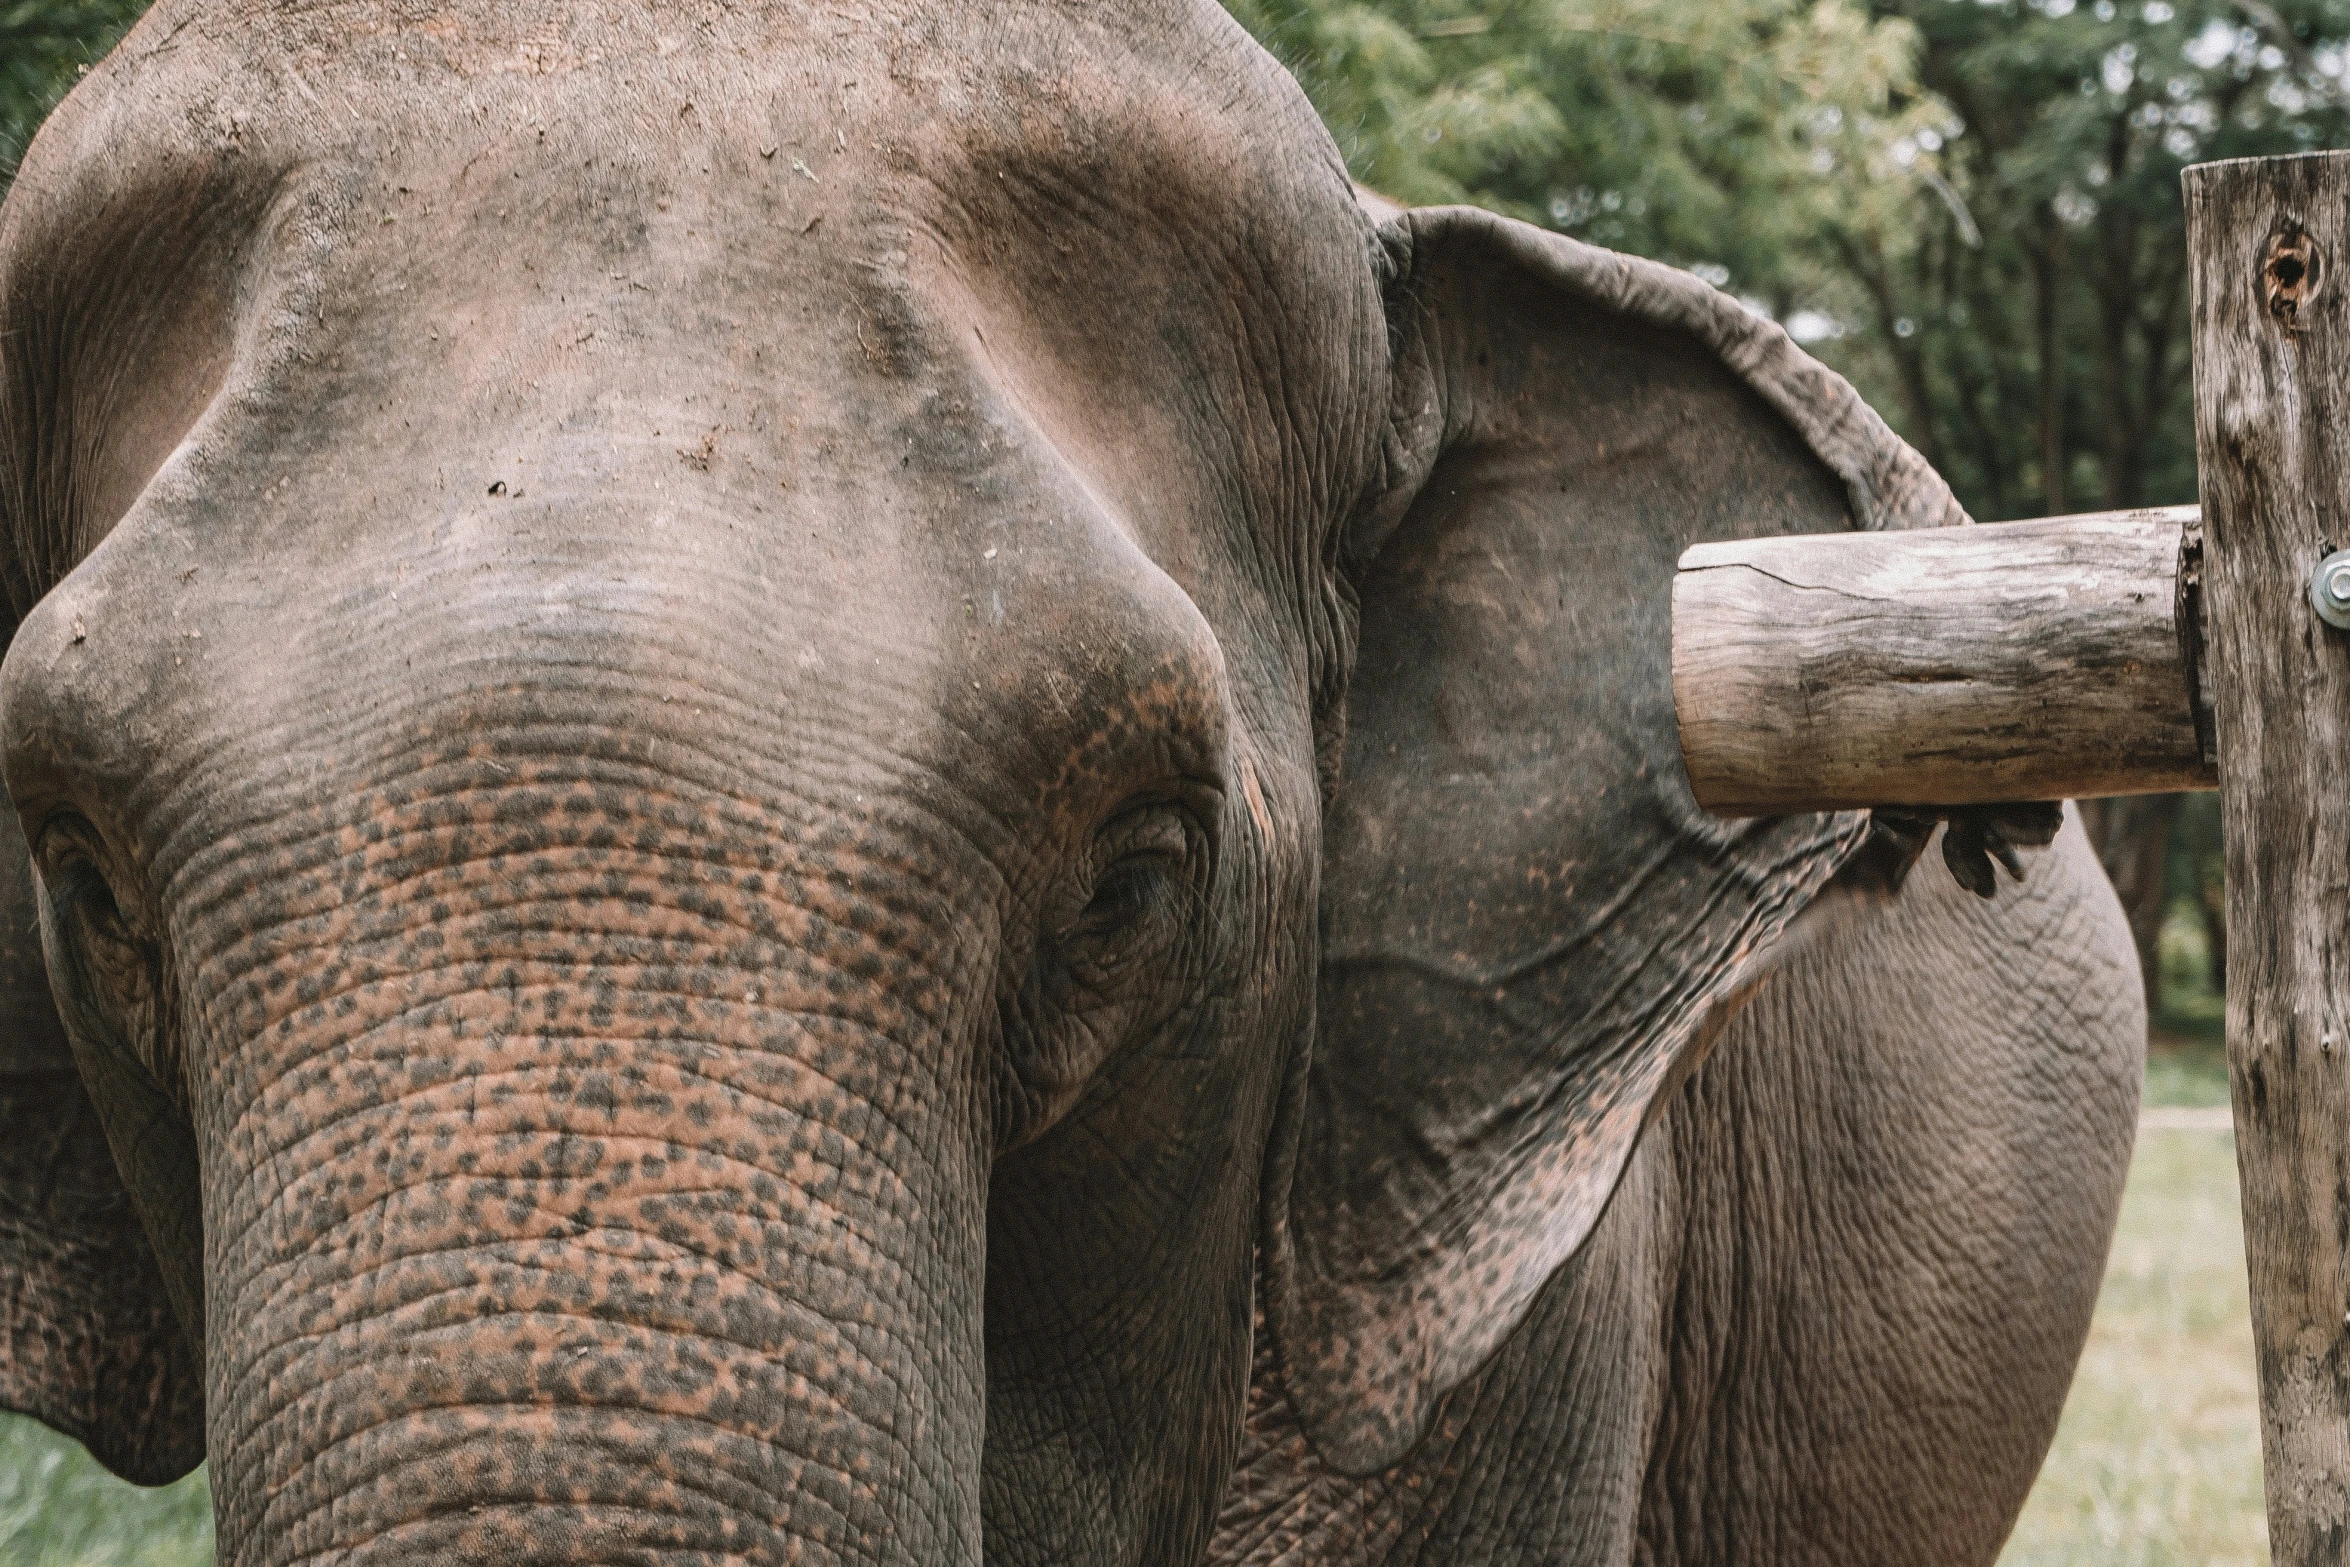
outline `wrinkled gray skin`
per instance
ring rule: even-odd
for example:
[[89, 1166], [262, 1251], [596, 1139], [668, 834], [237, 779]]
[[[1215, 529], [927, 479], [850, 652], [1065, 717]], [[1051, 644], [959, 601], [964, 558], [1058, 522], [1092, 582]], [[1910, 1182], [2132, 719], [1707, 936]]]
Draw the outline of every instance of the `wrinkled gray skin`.
[[1861, 816], [1716, 823], [1689, 802], [1671, 731], [1664, 599], [1674, 557], [1695, 538], [1963, 521], [1943, 486], [1831, 374], [1695, 280], [1463, 210], [1368, 218], [1296, 87], [1212, 5], [163, 4], [43, 130], [0, 216], [0, 765], [25, 838], [0, 844], [0, 1393], [147, 1482], [210, 1457], [223, 1562], [1018, 1562], [1989, 1561], [2046, 1444], [2085, 1325], [2128, 1149], [2139, 1016], [2121, 916], [2074, 833], [1987, 904], [1895, 863]]
[[2110, 887], [2075, 821], [2019, 888], [1979, 903], [1932, 866], [1918, 870], [1891, 911], [1841, 910], [1821, 925], [1728, 1027], [1706, 1063], [1642, 1142], [1616, 1201], [1582, 1253], [1549, 1282], [1524, 1328], [1440, 1409], [1431, 1438], [1374, 1476], [1340, 1476], [1310, 1453], [1286, 1404], [1278, 1359], [1262, 1348], [1247, 1449], [1220, 1523], [1215, 1560], [1254, 1563], [1938, 1563], [1994, 1561], [2046, 1452], [2095, 1298], [2137, 1110], [2143, 1020], [2123, 986], [2137, 969]]

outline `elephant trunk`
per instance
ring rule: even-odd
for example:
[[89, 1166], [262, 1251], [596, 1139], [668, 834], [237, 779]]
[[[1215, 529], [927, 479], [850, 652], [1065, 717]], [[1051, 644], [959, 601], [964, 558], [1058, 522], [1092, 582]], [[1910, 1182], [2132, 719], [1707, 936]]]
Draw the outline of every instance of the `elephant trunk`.
[[988, 1129], [968, 1068], [973, 920], [943, 922], [893, 865], [948, 863], [950, 851], [906, 844], [887, 821], [754, 808], [645, 754], [652, 741], [574, 735], [554, 749], [445, 747], [414, 777], [306, 810], [260, 812], [265, 836], [182, 871], [186, 1003], [226, 1063], [194, 1110], [204, 1137], [211, 1446], [223, 1561], [554, 1562], [713, 1560], [880, 1564], [977, 1563], [983, 1382], [980, 1340]]

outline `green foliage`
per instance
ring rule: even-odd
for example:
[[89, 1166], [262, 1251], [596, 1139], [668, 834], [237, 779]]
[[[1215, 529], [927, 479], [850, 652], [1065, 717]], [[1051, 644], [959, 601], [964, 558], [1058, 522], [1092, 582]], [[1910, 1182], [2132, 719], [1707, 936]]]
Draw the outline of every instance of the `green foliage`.
[[145, 0], [0, 0], [0, 183], [4, 183], [41, 120], [72, 85], [81, 70], [101, 56], [146, 9]]
[[1409, 204], [1470, 201], [1612, 246], [1675, 261], [1788, 309], [1818, 289], [1813, 260], [1797, 240], [1833, 209], [1857, 201], [1907, 203], [1919, 178], [1900, 159], [1943, 113], [1915, 89], [1913, 27], [1899, 19], [1873, 19], [1851, 0], [1514, 0], [1473, 7], [1456, 0], [1230, 0], [1234, 13], [1297, 74], [1361, 182]]
[[2342, 84], [2350, 8], [2339, 0], [2137, 0], [1875, 0], [1878, 15], [1911, 23], [1919, 41], [1918, 78], [1954, 116], [1936, 165], [1958, 202], [1920, 205], [1892, 220], [1839, 221], [1821, 234], [1868, 305], [1841, 358], [1982, 517], [2192, 500], [2194, 484], [2183, 215], [2178, 175], [2187, 162], [2338, 146], [2350, 133]]

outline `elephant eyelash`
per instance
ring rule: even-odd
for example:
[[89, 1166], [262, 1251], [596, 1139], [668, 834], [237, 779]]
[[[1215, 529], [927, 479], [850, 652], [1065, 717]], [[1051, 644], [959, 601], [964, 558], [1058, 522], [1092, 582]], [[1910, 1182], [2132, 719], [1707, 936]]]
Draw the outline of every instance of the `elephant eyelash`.
[[109, 881], [95, 861], [76, 847], [42, 873], [44, 920], [52, 935], [45, 943], [53, 989], [70, 1033], [78, 1032], [92, 1045], [128, 1066], [161, 1100], [185, 1112], [185, 1086], [176, 1065], [158, 1054], [165, 1042], [160, 1013], [163, 981], [150, 952], [132, 931]]
[[1213, 860], [1210, 836], [1194, 812], [1179, 804], [1159, 803], [1133, 809], [1103, 828], [1097, 838], [1100, 861], [1084, 891], [1084, 904], [1060, 927], [1059, 938], [1066, 957], [1076, 958], [1099, 946], [1114, 947], [1125, 932], [1147, 926], [1172, 927], [1187, 923], [1200, 912]]
[[1205, 949], [1197, 937], [1206, 927], [1216, 858], [1212, 833], [1190, 801], [1159, 799], [1117, 816], [1095, 833], [1085, 868], [1062, 885], [1057, 908], [1049, 907], [1025, 977], [1004, 1005], [999, 1115], [1010, 1147], [1019, 1145], [1075, 1102], [1091, 1078], [1126, 1047], [1153, 1033], [1192, 993], [1173, 971], [1188, 965]]
[[1205, 906], [1205, 897], [1185, 858], [1169, 855], [1134, 856], [1102, 879], [1082, 915], [1061, 938], [1061, 968], [1077, 991], [1096, 1001], [1110, 1001], [1137, 977], [1178, 959]]
[[44, 889], [51, 908], [58, 917], [77, 916], [104, 924], [127, 941], [128, 934], [119, 905], [110, 885], [93, 860], [78, 855], [56, 867], [44, 880]]
[[1154, 854], [1131, 856], [1112, 867], [1095, 885], [1086, 905], [1071, 928], [1071, 936], [1103, 935], [1154, 911], [1153, 904], [1183, 883], [1183, 866], [1179, 856]]
[[[78, 1008], [92, 1021], [112, 1018], [103, 1001], [112, 988], [94, 968], [116, 966], [102, 964], [88, 948], [93, 940], [116, 949], [128, 968], [143, 962], [109, 883], [93, 862], [81, 858], [61, 864], [45, 881], [49, 919], [58, 936], [53, 945], [61, 988], [72, 991]], [[116, 1037], [121, 1031], [109, 1021], [103, 1031], [112, 1045], [127, 1046], [129, 1041]], [[76, 927], [89, 933], [88, 938], [76, 933]]]

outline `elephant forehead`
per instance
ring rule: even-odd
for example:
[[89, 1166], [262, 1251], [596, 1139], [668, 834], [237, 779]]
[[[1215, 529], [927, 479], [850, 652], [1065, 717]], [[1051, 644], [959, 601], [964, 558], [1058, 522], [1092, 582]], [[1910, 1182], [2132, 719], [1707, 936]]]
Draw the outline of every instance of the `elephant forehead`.
[[[1124, 536], [1223, 634], [1253, 625], [1251, 686], [1296, 684], [1267, 590], [1316, 603], [1314, 517], [1341, 509], [1374, 450], [1382, 328], [1361, 223], [1335, 158], [1294, 86], [1214, 5], [989, 6], [983, 18], [940, 6], [210, 5], [164, 0], [44, 130], [0, 224], [0, 329], [0, 351], [49, 355], [0, 381], [0, 397], [61, 405], [0, 423], [21, 444], [54, 430], [58, 450], [0, 449], [18, 494], [98, 496], [66, 517], [7, 516], [41, 590], [66, 575], [136, 502], [200, 528], [314, 546], [299, 524], [367, 509], [440, 549], [580, 487], [627, 494], [640, 522], [755, 529], [847, 614], [871, 613], [830, 564], [964, 563], [892, 591], [892, 621], [1040, 626], [1017, 602], [1016, 544], [1107, 527]], [[226, 318], [170, 358], [187, 373], [157, 377], [147, 346], [207, 315]], [[207, 257], [198, 280], [124, 253]], [[1065, 694], [1068, 669], [1035, 675]]]
[[[719, 294], [691, 335], [715, 340], [733, 304], [789, 305], [795, 283], [851, 269], [892, 271], [892, 252], [947, 238], [964, 257], [1045, 243], [1069, 264], [1086, 229], [1117, 235], [1124, 287], [1107, 291], [1098, 266], [1048, 289], [1057, 308], [1138, 319], [1191, 268], [1229, 292], [1249, 281], [1220, 264], [1240, 230], [1277, 231], [1307, 210], [1361, 238], [1343, 173], [1296, 86], [1208, 0], [1166, 5], [883, 5], [619, 6], [500, 3], [255, 6], [163, 0], [53, 118], [27, 159], [11, 208], [14, 248], [38, 253], [92, 238], [91, 207], [118, 207], [116, 227], [254, 225], [281, 258], [308, 247], [311, 264], [354, 253], [398, 270], [463, 262], [483, 287], [529, 263], [532, 288], [616, 281], [643, 290], [692, 280]], [[190, 184], [211, 186], [213, 199], [167, 211]], [[869, 330], [867, 353], [885, 363], [892, 345]], [[1054, 262], [1041, 254], [1026, 269], [1036, 285]]]

